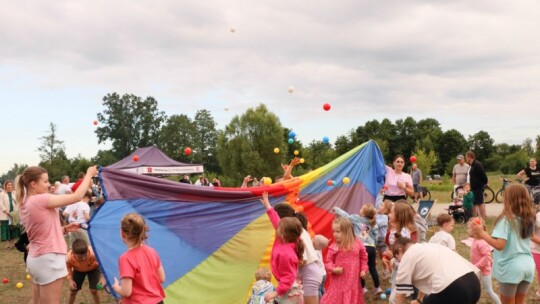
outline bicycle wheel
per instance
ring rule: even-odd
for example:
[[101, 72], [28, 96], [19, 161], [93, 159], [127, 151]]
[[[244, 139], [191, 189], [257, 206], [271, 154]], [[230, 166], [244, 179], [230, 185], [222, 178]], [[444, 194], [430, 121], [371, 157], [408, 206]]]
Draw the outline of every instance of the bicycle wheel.
[[492, 202], [493, 202], [494, 198], [495, 198], [495, 194], [493, 190], [489, 188], [485, 188], [484, 191], [484, 203], [488, 204]]
[[496, 199], [497, 203], [502, 203], [503, 201], [504, 194], [504, 190], [502, 189], [501, 189], [496, 193], [495, 197], [495, 201]]

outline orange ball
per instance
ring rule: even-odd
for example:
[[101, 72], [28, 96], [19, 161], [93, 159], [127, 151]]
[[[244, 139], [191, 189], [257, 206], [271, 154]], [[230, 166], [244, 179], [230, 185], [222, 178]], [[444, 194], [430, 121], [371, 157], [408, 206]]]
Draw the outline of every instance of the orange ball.
[[133, 155], [133, 161], [137, 162], [138, 160], [139, 162], [139, 156], [135, 155], [134, 157]]

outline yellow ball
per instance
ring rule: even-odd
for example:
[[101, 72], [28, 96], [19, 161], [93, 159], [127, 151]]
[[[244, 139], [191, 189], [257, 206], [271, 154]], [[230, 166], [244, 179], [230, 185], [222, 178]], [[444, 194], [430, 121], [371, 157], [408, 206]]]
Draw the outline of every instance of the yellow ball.
[[297, 150], [295, 150], [294, 153], [295, 156], [299, 155], [299, 151]]
[[301, 158], [300, 161], [301, 165], [302, 164], [305, 162], [304, 158]]
[[31, 279], [31, 277], [28, 273], [28, 275], [26, 275], [26, 279], [29, 280]]
[[350, 179], [348, 177], [344, 177], [342, 180], [344, 184], [349, 184], [350, 183]]
[[16, 285], [16, 287], [20, 289], [21, 288], [23, 287], [23, 284], [20, 282], [19, 281]]
[[267, 186], [272, 184], [272, 179], [268, 177], [265, 177], [264, 180], [264, 184], [267, 185]]
[[280, 149], [276, 147], [275, 149], [274, 147], [274, 152], [275, 154], [279, 154], [280, 150]]

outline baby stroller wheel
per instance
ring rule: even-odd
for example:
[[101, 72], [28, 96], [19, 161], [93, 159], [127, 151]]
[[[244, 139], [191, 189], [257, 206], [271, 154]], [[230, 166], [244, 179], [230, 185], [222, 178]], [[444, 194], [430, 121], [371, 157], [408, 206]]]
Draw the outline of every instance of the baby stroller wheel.
[[458, 223], [462, 224], [466, 223], [466, 219], [465, 215], [461, 214], [459, 216], [458, 214], [457, 221]]

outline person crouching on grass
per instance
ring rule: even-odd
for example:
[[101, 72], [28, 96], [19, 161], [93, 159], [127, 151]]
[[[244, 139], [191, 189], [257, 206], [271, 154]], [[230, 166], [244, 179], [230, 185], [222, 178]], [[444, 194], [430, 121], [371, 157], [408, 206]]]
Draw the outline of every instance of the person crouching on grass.
[[66, 262], [68, 273], [67, 277], [70, 290], [70, 294], [68, 302], [70, 304], [74, 303], [78, 292], [81, 288], [86, 276], [88, 276], [89, 286], [90, 292], [94, 301], [94, 303], [99, 304], [100, 300], [99, 294], [97, 288], [98, 283], [104, 284], [104, 280], [101, 274], [98, 263], [92, 250], [88, 245], [84, 239], [77, 239], [72, 243], [71, 248], [67, 255]]

